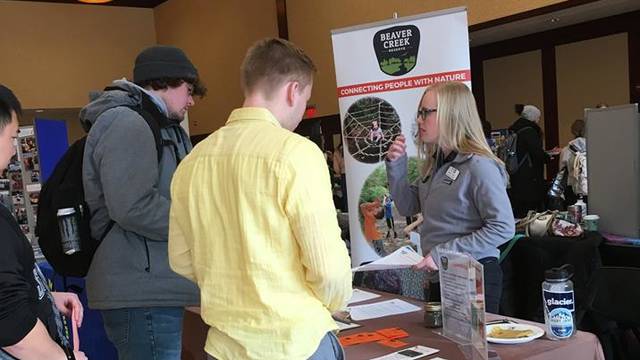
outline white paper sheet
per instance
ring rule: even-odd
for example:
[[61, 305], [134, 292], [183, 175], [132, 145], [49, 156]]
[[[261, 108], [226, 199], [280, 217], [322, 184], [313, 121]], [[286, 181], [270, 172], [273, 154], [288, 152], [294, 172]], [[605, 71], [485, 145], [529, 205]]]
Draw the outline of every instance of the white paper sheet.
[[408, 268], [419, 263], [424, 258], [409, 246], [405, 246], [398, 249], [385, 257], [379, 259], [368, 264], [356, 267], [351, 272], [395, 269]]
[[356, 328], [361, 326], [360, 324], [354, 323], [349, 323], [349, 324], [341, 322], [341, 321], [334, 320], [335, 322], [338, 326], [340, 331], [347, 330], [352, 328]]
[[353, 289], [353, 291], [352, 296], [348, 302], [348, 304], [351, 304], [361, 302], [379, 297], [380, 297], [380, 295], [358, 289]]
[[400, 314], [422, 310], [419, 307], [399, 299], [394, 299], [385, 301], [369, 304], [348, 307], [351, 319], [358, 321]]

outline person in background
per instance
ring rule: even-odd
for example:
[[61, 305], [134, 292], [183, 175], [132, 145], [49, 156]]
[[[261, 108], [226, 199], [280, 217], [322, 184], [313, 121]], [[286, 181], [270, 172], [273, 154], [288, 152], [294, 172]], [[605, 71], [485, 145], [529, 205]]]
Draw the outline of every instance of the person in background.
[[362, 202], [359, 206], [363, 221], [363, 232], [365, 239], [371, 243], [377, 254], [382, 255], [384, 254], [384, 240], [381, 233], [379, 232], [377, 224], [377, 219], [380, 215], [384, 215], [384, 209], [381, 201], [379, 198], [375, 198], [372, 202]]
[[363, 226], [365, 239], [369, 241], [374, 241], [382, 239], [382, 234], [378, 231], [377, 222], [377, 218], [378, 214], [382, 211], [382, 204], [379, 198], [375, 198], [373, 202], [364, 202], [360, 204], [360, 208], [363, 218]]
[[[386, 165], [391, 194], [400, 213], [405, 216], [421, 212], [423, 216], [423, 223], [420, 228], [421, 242], [424, 260], [415, 267], [431, 272], [437, 272], [441, 251], [454, 251], [468, 254], [484, 265], [485, 297], [486, 311], [498, 313], [502, 289], [502, 271], [498, 262], [499, 251], [497, 247], [512, 238], [515, 232], [515, 223], [506, 190], [508, 180], [504, 165], [491, 151], [485, 139], [473, 95], [467, 86], [458, 82], [445, 82], [427, 87], [418, 105], [417, 120], [419, 128], [418, 154], [422, 164], [422, 178], [415, 184], [409, 184], [407, 176], [407, 160], [405, 137], [401, 135], [395, 138], [387, 155]], [[430, 298], [434, 301], [439, 294], [437, 285], [431, 284]]]
[[[532, 105], [525, 105], [520, 116], [511, 126], [509, 130], [517, 135], [517, 145], [516, 150], [518, 162], [522, 164], [515, 173], [510, 176], [510, 184], [509, 195], [515, 218], [524, 218], [529, 210], [542, 211], [546, 190], [546, 183], [544, 177], [544, 165], [551, 160], [551, 156], [543, 149], [542, 130], [539, 125], [541, 114], [540, 110]], [[556, 148], [549, 151], [554, 154], [558, 153], [560, 149]]]
[[346, 181], [345, 163], [343, 154], [344, 152], [343, 143], [341, 142], [338, 146], [333, 153], [333, 166], [334, 172], [336, 177], [339, 177], [339, 183], [341, 191], [341, 202], [340, 207], [341, 211], [346, 212], [348, 211], [348, 203]]
[[383, 132], [378, 123], [378, 121], [372, 121], [371, 126], [371, 128], [369, 132], [369, 140], [372, 142], [379, 142], [382, 140], [384, 140], [384, 136]]
[[[83, 317], [83, 307], [76, 294], [63, 292], [51, 292], [47, 285], [47, 281], [36, 264], [31, 244], [24, 234], [8, 209], [0, 203], [0, 284], [0, 359], [35, 359], [62, 360], [71, 359], [82, 360], [87, 359], [83, 352], [73, 350], [64, 332], [62, 314], [70, 318], [77, 327], [81, 326]], [[15, 143], [18, 135], [18, 117], [21, 113], [20, 103], [11, 90], [0, 84], [0, 174], [6, 169], [11, 159], [16, 153]]]
[[571, 132], [574, 137], [562, 151], [560, 155], [559, 169], [566, 168], [567, 175], [567, 186], [564, 192], [565, 204], [570, 205], [574, 204], [578, 198], [578, 194], [583, 195], [585, 202], [588, 195], [586, 151], [587, 152], [585, 133], [585, 122], [581, 119], [576, 119], [571, 126]]
[[384, 238], [389, 238], [393, 233], [393, 238], [397, 238], [397, 234], [395, 230], [395, 223], [393, 215], [393, 200], [391, 196], [386, 193], [383, 198], [384, 215], [386, 222], [387, 228], [387, 232]]
[[233, 110], [224, 126], [202, 141], [177, 169], [171, 187], [172, 200], [169, 245], [169, 258], [172, 270], [198, 283], [202, 295], [201, 317], [210, 326], [205, 347], [209, 357], [222, 360], [239, 359], [343, 359], [342, 347], [333, 332], [338, 328], [330, 315], [345, 306], [352, 293], [350, 261], [340, 230], [332, 200], [330, 179], [323, 153], [314, 143], [293, 132], [302, 119], [312, 88], [315, 65], [303, 51], [284, 39], [268, 38], [257, 42], [248, 51], [241, 68], [245, 99], [241, 108]]

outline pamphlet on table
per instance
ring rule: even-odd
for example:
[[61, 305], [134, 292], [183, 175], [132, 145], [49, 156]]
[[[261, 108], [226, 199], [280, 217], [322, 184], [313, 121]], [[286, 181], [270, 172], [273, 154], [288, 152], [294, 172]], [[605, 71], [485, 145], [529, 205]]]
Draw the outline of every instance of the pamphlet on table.
[[397, 269], [409, 268], [423, 260], [423, 257], [416, 252], [411, 246], [403, 246], [392, 253], [384, 257], [370, 263], [353, 268], [351, 272]]
[[360, 320], [364, 320], [412, 312], [421, 310], [421, 308], [399, 299], [388, 300], [369, 304], [353, 306], [347, 308], [350, 313], [350, 318], [357, 321]]
[[461, 345], [461, 350], [470, 356], [467, 358], [480, 359], [488, 359], [485, 320], [485, 311], [483, 265], [468, 255], [449, 251], [440, 251], [440, 259], [433, 259], [438, 262], [439, 268], [440, 286], [443, 320], [443, 335]]

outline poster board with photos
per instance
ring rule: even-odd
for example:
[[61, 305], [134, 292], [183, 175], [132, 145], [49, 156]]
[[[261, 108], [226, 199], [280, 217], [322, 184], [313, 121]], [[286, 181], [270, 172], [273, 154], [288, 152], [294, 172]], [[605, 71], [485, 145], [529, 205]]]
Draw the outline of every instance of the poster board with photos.
[[32, 244], [36, 258], [41, 258], [41, 253], [34, 234], [37, 218], [38, 205], [41, 187], [41, 171], [36, 139], [33, 126], [20, 127], [16, 145], [17, 151], [4, 172], [0, 176], [0, 201], [12, 212], [22, 231]]
[[401, 134], [406, 138], [407, 178], [411, 184], [420, 176], [416, 138], [418, 131], [416, 111], [427, 86], [446, 81], [459, 81], [471, 87], [471, 79], [467, 12], [465, 7], [448, 9], [331, 30], [338, 100], [344, 146], [343, 153], [346, 174], [352, 267], [356, 267], [392, 253], [410, 242], [401, 230], [415, 223], [417, 214], [401, 214], [389, 190], [385, 161], [388, 150], [396, 137]]
[[467, 359], [488, 359], [488, 350], [486, 336], [485, 309], [483, 265], [470, 256], [460, 253], [440, 250], [438, 262], [443, 321], [442, 335], [459, 344]]

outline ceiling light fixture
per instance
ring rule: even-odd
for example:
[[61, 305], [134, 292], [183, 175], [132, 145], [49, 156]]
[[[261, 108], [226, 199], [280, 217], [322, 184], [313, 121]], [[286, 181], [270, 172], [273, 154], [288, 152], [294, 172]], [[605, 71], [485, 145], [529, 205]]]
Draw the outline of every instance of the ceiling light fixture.
[[556, 23], [560, 21], [560, 18], [556, 17], [552, 18], [550, 20], [551, 23]]
[[82, 3], [93, 4], [102, 4], [107, 3], [112, 1], [114, 0], [77, 0]]

